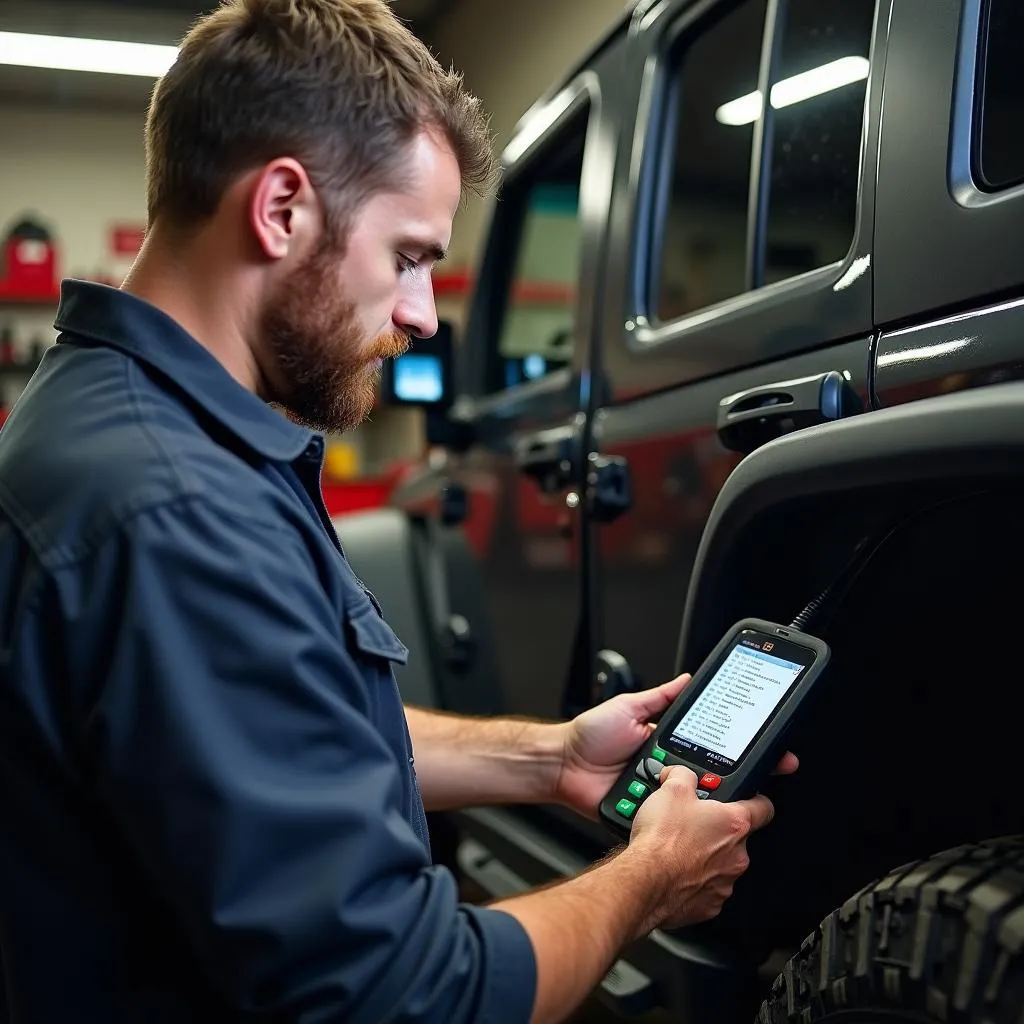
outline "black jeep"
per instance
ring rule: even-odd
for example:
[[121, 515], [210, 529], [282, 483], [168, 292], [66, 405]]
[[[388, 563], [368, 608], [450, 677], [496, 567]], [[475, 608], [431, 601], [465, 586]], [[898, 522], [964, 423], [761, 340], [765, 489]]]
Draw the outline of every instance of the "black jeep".
[[[424, 405], [434, 455], [396, 490], [393, 507], [340, 522], [352, 561], [374, 589], [414, 658], [398, 677], [408, 702], [468, 712], [565, 717], [623, 690], [654, 685], [699, 664], [733, 622], [748, 615], [788, 623], [809, 604], [834, 655], [821, 698], [790, 740], [802, 770], [771, 785], [777, 820], [751, 843], [752, 866], [719, 919], [703, 927], [654, 934], [629, 949], [602, 983], [602, 998], [624, 1014], [660, 1009], [689, 1021], [836, 1021], [1021, 1022], [1024, 1005], [1024, 839], [1022, 707], [1014, 695], [1024, 682], [1013, 639], [1024, 637], [1024, 5], [1020, 0], [641, 0], [593, 53], [525, 114], [503, 157], [504, 179], [459, 345], [443, 331], [388, 374], [389, 393]], [[432, 823], [441, 855], [486, 891], [500, 896], [579, 871], [616, 842], [604, 828], [555, 808], [483, 808]]]

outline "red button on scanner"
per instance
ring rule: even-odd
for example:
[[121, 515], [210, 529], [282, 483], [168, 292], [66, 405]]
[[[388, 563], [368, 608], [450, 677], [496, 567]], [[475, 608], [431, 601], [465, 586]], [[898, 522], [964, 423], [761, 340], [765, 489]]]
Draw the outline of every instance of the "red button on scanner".
[[708, 790], [713, 790], [717, 789], [721, 782], [721, 778], [713, 773], [705, 772], [701, 777], [699, 781], [699, 787]]

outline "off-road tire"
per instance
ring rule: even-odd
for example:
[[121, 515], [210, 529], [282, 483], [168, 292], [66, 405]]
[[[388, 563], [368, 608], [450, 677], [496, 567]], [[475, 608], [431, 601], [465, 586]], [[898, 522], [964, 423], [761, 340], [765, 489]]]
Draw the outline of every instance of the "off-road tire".
[[816, 1024], [820, 1022], [943, 1022], [947, 1024], [1020, 1024], [1024, 1019], [1024, 835], [956, 848], [901, 867], [862, 890], [824, 920], [777, 977], [758, 1017], [759, 1024]]

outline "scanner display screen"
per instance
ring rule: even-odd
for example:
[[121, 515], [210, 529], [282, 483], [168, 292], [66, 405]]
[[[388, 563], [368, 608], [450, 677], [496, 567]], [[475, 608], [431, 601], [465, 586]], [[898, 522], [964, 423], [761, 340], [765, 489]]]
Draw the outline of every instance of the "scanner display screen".
[[796, 644], [753, 631], [744, 631], [670, 733], [662, 735], [661, 744], [679, 756], [720, 775], [728, 774], [749, 749], [815, 658], [813, 652]]

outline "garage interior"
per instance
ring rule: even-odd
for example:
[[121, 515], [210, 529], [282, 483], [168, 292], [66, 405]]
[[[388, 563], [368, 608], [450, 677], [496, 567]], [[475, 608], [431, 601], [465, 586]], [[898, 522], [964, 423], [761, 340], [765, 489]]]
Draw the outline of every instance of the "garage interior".
[[[327, 532], [337, 531], [359, 586], [409, 651], [407, 662], [375, 651], [407, 705], [559, 723], [698, 667], [730, 629], [748, 617], [826, 637], [831, 651], [827, 680], [784, 738], [801, 758], [795, 777], [764, 779], [777, 819], [750, 840], [750, 867], [717, 918], [634, 940], [568, 1021], [743, 1024], [1019, 1024], [1024, 1021], [1024, 864], [1015, 661], [1024, 504], [1024, 356], [1024, 132], [1024, 6], [1015, 0], [400, 0], [387, 3], [483, 103], [507, 178], [495, 199], [463, 198], [445, 259], [430, 272], [440, 330], [382, 373], [371, 415], [354, 430], [326, 434], [321, 486]], [[147, 235], [144, 128], [154, 87], [192, 23], [217, 5], [199, 0], [0, 0], [0, 435], [52, 345], [62, 280], [121, 287]], [[555, 802], [426, 814], [435, 862], [456, 873], [459, 898], [477, 908], [588, 871], [615, 846], [601, 810], [587, 818]], [[642, 799], [657, 782], [640, 761], [628, 791]], [[5, 1010], [0, 928], [0, 1022]]]

